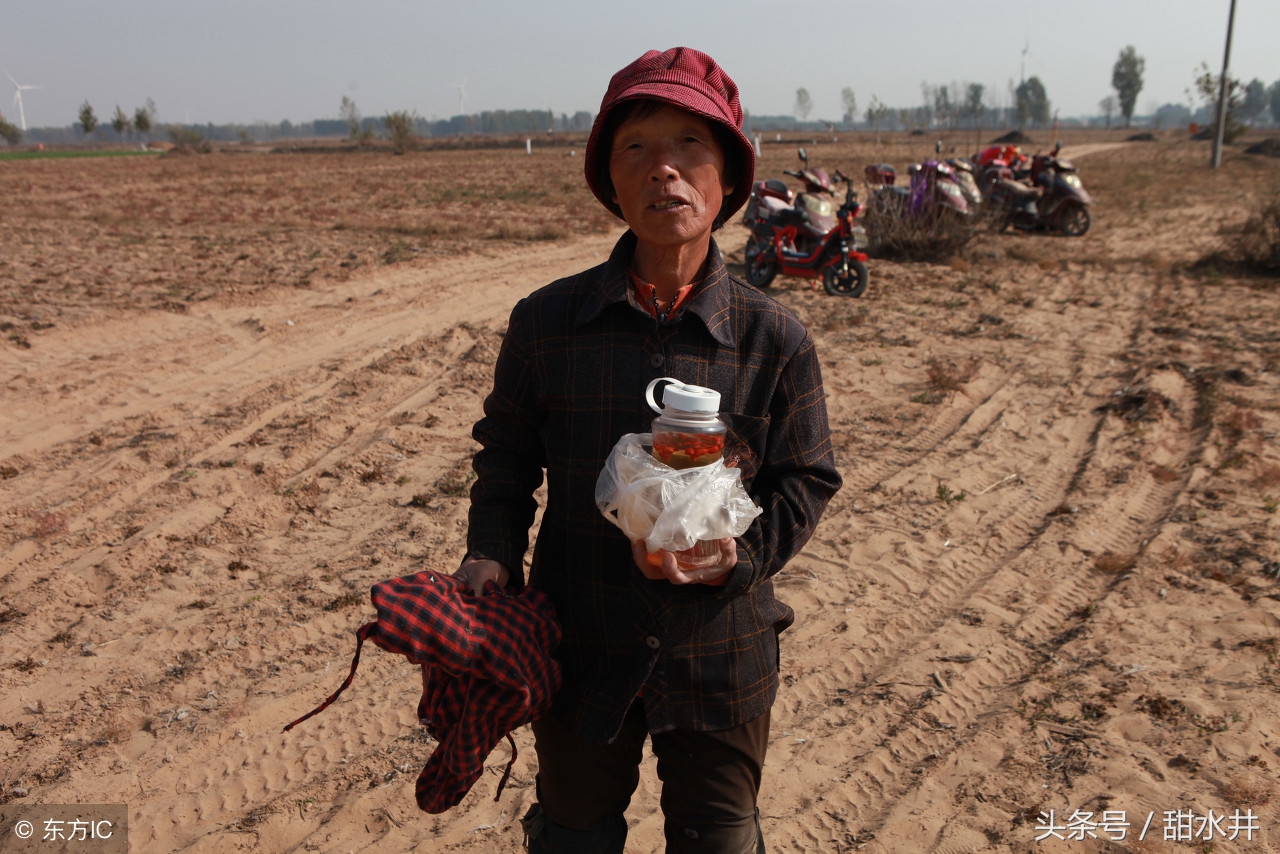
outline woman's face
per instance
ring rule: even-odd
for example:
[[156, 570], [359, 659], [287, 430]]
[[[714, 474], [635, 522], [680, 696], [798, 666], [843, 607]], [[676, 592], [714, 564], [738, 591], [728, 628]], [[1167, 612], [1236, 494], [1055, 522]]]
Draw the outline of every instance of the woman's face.
[[708, 120], [672, 105], [664, 105], [648, 115], [626, 118], [614, 134], [609, 163], [615, 201], [620, 207], [623, 217], [642, 244], [666, 249], [697, 242], [709, 235], [725, 198], [734, 188], [724, 184], [725, 156]]

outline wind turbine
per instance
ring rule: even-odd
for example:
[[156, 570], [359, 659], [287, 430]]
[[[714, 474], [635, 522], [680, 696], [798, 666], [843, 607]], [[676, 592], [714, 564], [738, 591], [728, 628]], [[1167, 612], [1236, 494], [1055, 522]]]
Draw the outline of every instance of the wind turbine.
[[465, 77], [462, 83], [454, 83], [450, 85], [458, 90], [459, 102], [459, 115], [465, 115], [465, 100], [466, 96], [465, 87], [467, 80]]
[[44, 87], [37, 85], [20, 85], [6, 69], [5, 73], [15, 87], [15, 91], [14, 102], [18, 108], [20, 120], [21, 128], [25, 134], [27, 129], [23, 104], [22, 95], [23, 90], [41, 89]]

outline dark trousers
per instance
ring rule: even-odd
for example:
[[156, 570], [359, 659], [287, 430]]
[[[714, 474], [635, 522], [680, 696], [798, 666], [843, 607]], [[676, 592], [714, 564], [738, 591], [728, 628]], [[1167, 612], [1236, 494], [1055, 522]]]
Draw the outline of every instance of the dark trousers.
[[[713, 732], [671, 731], [650, 736], [660, 781], [667, 854], [764, 854], [756, 804], [768, 742], [770, 714], [766, 713], [755, 720], [731, 729]], [[550, 717], [532, 723], [538, 760], [537, 790], [539, 801], [524, 821], [531, 854], [622, 854], [628, 830], [624, 812], [639, 782], [639, 766], [647, 730], [641, 702], [635, 702], [627, 715], [620, 733], [611, 745], [584, 742]]]

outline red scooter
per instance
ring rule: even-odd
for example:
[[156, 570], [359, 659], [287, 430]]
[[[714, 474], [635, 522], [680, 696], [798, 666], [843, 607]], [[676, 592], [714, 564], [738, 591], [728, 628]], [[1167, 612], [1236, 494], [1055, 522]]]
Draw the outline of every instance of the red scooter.
[[975, 165], [977, 183], [984, 199], [988, 198], [995, 185], [1001, 180], [1021, 180], [1026, 178], [1028, 159], [1016, 145], [992, 145], [974, 154], [971, 160]]
[[865, 244], [865, 231], [853, 221], [863, 209], [852, 189], [852, 179], [837, 170], [834, 177], [846, 185], [844, 202], [835, 213], [827, 230], [821, 231], [818, 225], [822, 220], [802, 204], [788, 205], [790, 193], [781, 182], [775, 180], [756, 182], [744, 221], [752, 233], [744, 252], [746, 281], [756, 287], [767, 288], [778, 274], [815, 279], [821, 275], [825, 291], [832, 296], [861, 296], [868, 286], [867, 255], [860, 250]]
[[788, 208], [803, 210], [809, 215], [795, 237], [796, 248], [806, 253], [835, 226], [835, 205], [831, 176], [822, 168], [809, 168], [806, 148], [798, 148], [798, 155], [806, 167], [801, 170], [784, 170], [784, 174], [800, 179], [805, 187], [798, 193], [793, 193], [784, 182], [774, 179], [755, 182], [744, 213], [743, 224], [754, 231], [770, 217]]

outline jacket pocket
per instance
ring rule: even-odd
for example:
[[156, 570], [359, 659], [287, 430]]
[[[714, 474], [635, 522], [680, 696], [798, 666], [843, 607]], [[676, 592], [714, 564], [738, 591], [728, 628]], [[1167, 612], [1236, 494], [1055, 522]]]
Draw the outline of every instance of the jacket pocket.
[[766, 452], [769, 434], [770, 418], [731, 413], [721, 413], [720, 417], [725, 420], [729, 428], [726, 444], [725, 456], [726, 462], [736, 466], [741, 470], [743, 486], [749, 491]]

